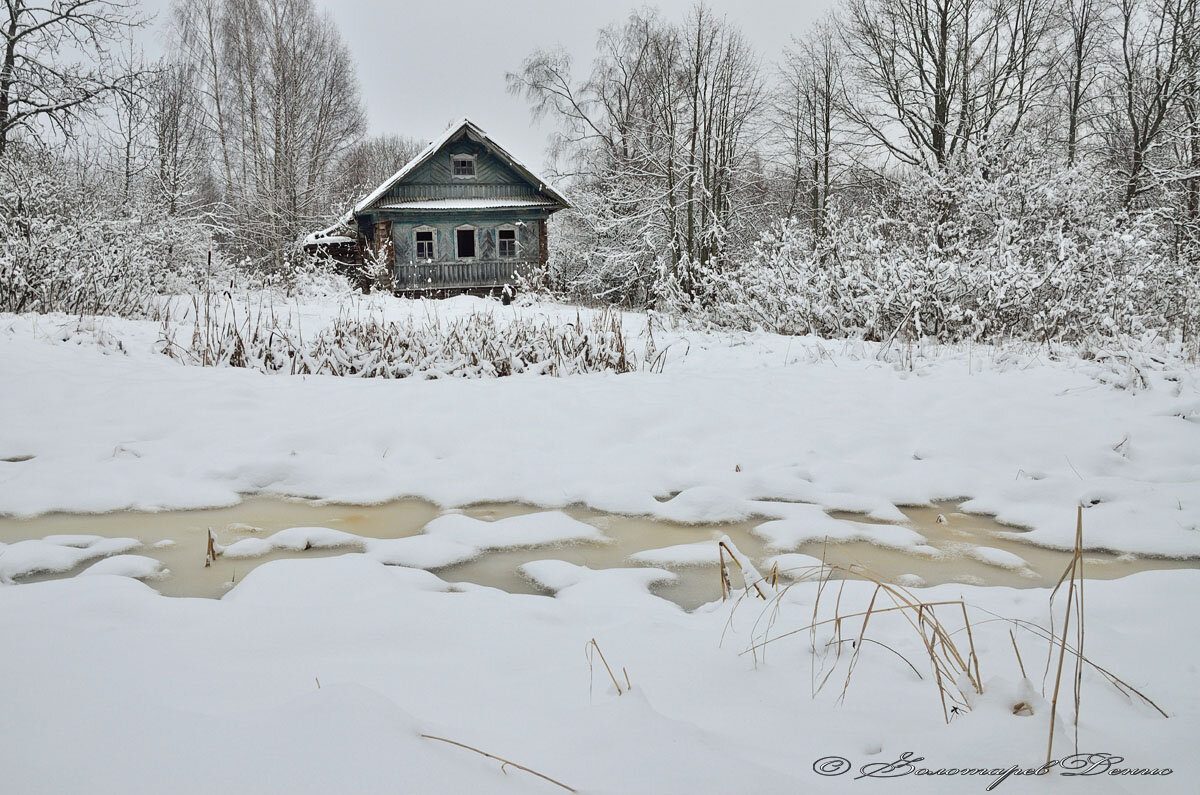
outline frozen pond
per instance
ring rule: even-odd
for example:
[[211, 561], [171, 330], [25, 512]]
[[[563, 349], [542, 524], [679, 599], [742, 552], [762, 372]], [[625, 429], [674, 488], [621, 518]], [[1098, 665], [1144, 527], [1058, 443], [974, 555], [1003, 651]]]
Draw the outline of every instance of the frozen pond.
[[[1054, 585], [1068, 562], [1068, 553], [1024, 543], [1020, 530], [985, 517], [958, 512], [954, 503], [923, 507], [903, 508], [908, 527], [926, 538], [922, 551], [888, 547], [862, 541], [805, 543], [788, 550], [768, 549], [767, 542], [752, 531], [767, 520], [759, 518], [734, 523], [689, 525], [604, 513], [577, 507], [563, 509], [566, 515], [600, 530], [612, 543], [581, 542], [549, 544], [487, 551], [466, 562], [430, 569], [449, 582], [468, 582], [518, 593], [544, 593], [543, 589], [520, 574], [519, 566], [532, 560], [557, 559], [594, 568], [641, 566], [632, 554], [679, 545], [712, 542], [726, 534], [766, 573], [771, 556], [784, 551], [799, 552], [834, 563], [861, 563], [888, 580], [914, 574], [930, 585], [955, 582], [1024, 588]], [[340, 548], [276, 551], [252, 558], [218, 557], [210, 567], [204, 566], [208, 528], [225, 547], [243, 539], [262, 538], [291, 527], [325, 527], [372, 539], [394, 539], [420, 535], [430, 521], [446, 514], [460, 514], [487, 522], [546, 511], [526, 504], [483, 504], [450, 511], [424, 501], [406, 500], [368, 507], [257, 496], [228, 508], [158, 512], [119, 512], [92, 515], [51, 514], [25, 519], [0, 517], [0, 543], [71, 534], [137, 538], [143, 545], [131, 552], [160, 560], [171, 574], [148, 583], [167, 596], [219, 597], [253, 568], [267, 561], [288, 557], [342, 555], [355, 549]], [[656, 562], [678, 574], [678, 580], [654, 586], [652, 591], [689, 609], [721, 597], [717, 566], [713, 563]], [[1145, 558], [1096, 551], [1084, 556], [1087, 577], [1111, 579], [1150, 569], [1199, 568], [1200, 560]], [[96, 561], [90, 560], [66, 572], [31, 574], [16, 581], [29, 582], [74, 575]], [[1019, 557], [1028, 565], [1015, 569], [998, 564], [995, 550]], [[832, 518], [887, 527], [859, 515], [834, 513]], [[993, 552], [979, 555], [981, 546]]]

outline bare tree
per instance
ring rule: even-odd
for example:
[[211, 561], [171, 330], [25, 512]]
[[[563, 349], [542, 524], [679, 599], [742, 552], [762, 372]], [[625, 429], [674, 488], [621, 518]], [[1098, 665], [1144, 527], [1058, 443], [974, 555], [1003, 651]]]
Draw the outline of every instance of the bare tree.
[[230, 230], [228, 244], [265, 264], [282, 268], [288, 250], [309, 229], [329, 215], [332, 174], [337, 157], [363, 135], [365, 116], [350, 55], [330, 16], [317, 11], [313, 0], [180, 0], [175, 9], [175, 27], [183, 57], [203, 89], [205, 125], [220, 154], [223, 180], [224, 226]]
[[185, 62], [169, 62], [162, 65], [150, 84], [148, 94], [149, 115], [154, 156], [150, 196], [162, 206], [168, 217], [194, 212], [203, 201], [199, 195], [211, 175], [207, 158], [210, 148], [205, 133], [200, 109], [194, 101], [198, 79], [196, 66]]
[[79, 116], [95, 109], [106, 94], [127, 88], [129, 74], [114, 61], [110, 48], [144, 21], [136, 15], [136, 0], [5, 0], [0, 15], [0, 34], [3, 38], [3, 61], [0, 65], [0, 156], [4, 155], [10, 141], [20, 132], [36, 131], [40, 125], [47, 125], [61, 134], [69, 134]]
[[397, 171], [423, 150], [424, 146], [418, 139], [392, 134], [384, 134], [366, 138], [348, 148], [338, 157], [332, 170], [329, 192], [336, 204], [341, 205], [353, 203]]
[[577, 190], [588, 194], [579, 206], [590, 209], [592, 243], [604, 249], [602, 258], [612, 266], [616, 291], [625, 296], [631, 288], [648, 291], [659, 272], [659, 258], [673, 280], [689, 291], [690, 267], [718, 266], [731, 241], [754, 234], [747, 215], [760, 203], [762, 163], [757, 151], [768, 100], [757, 56], [740, 32], [705, 6], [697, 5], [683, 23], [672, 24], [653, 12], [635, 11], [624, 24], [603, 30], [589, 77], [579, 83], [572, 78], [570, 58], [561, 52], [539, 51], [528, 57], [519, 72], [508, 75], [510, 91], [527, 96], [535, 117], [551, 116], [560, 128], [551, 151], [561, 159], [556, 172], [575, 181]]
[[1110, 82], [1107, 133], [1110, 152], [1124, 180], [1123, 202], [1128, 207], [1151, 187], [1146, 180], [1153, 151], [1162, 143], [1185, 90], [1189, 85], [1190, 54], [1195, 37], [1200, 35], [1197, 19], [1198, 0], [1116, 0], [1115, 19], [1118, 45], [1113, 56], [1113, 75]]
[[1066, 151], [1068, 165], [1075, 165], [1082, 127], [1085, 122], [1085, 111], [1099, 73], [1097, 52], [1103, 30], [1102, 9], [1099, 0], [1065, 0], [1063, 8], [1066, 18], [1066, 46], [1062, 61], [1062, 69], [1065, 74]]
[[844, 35], [857, 71], [859, 94], [850, 105], [855, 120], [867, 135], [903, 164], [943, 166], [972, 147], [984, 151], [1002, 149], [1020, 128], [1028, 112], [1040, 102], [1049, 88], [1047, 60], [1040, 55], [1050, 29], [1049, 0], [915, 0], [901, 3], [890, 0], [849, 0]]
[[802, 194], [807, 196], [807, 211], [814, 247], [823, 230], [834, 183], [834, 173], [838, 151], [849, 148], [841, 134], [844, 89], [842, 64], [843, 58], [832, 19], [813, 28], [803, 39], [793, 39], [793, 44], [785, 50], [777, 99], [778, 129], [784, 145], [785, 166], [788, 176], [788, 188], [784, 214], [789, 218], [797, 215]]

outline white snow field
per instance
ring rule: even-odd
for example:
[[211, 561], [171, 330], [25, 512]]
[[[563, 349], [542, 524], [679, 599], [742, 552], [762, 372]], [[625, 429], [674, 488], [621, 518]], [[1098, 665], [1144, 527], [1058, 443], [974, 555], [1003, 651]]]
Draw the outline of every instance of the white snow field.
[[[961, 500], [964, 511], [993, 514], [1032, 544], [1069, 549], [1081, 504], [1086, 547], [1145, 556], [1200, 557], [1200, 395], [1197, 369], [1167, 347], [1147, 363], [1132, 352], [1138, 389], [1113, 386], [1127, 375], [1105, 358], [1042, 348], [927, 347], [896, 351], [865, 343], [653, 328], [656, 349], [669, 351], [662, 373], [393, 380], [278, 375], [185, 366], [155, 351], [158, 322], [0, 315], [0, 515], [231, 506], [249, 494], [292, 495], [359, 504], [420, 497], [447, 507], [518, 500], [547, 510], [491, 523], [449, 513], [410, 538], [368, 539], [327, 528], [300, 527], [235, 542], [226, 556], [315, 548], [332, 557], [271, 561], [254, 568], [220, 599], [168, 598], [133, 578], [170, 576], [136, 540], [64, 535], [0, 544], [0, 793], [322, 793], [563, 792], [561, 784], [584, 793], [967, 792], [1028, 792], [1193, 792], [1200, 772], [1200, 643], [1194, 630], [1200, 569], [1156, 571], [1085, 583], [1086, 628], [1077, 744], [1080, 766], [1024, 776], [1045, 762], [1057, 658], [1033, 624], [1050, 627], [1049, 589], [953, 584], [922, 588], [919, 575], [906, 576], [916, 598], [933, 603], [957, 646], [967, 649], [963, 599], [983, 693], [956, 679], [970, 704], [946, 717], [925, 644], [901, 611], [874, 615], [860, 644], [861, 618], [808, 630], [822, 584], [800, 580], [770, 603], [747, 596], [734, 570], [735, 599], [688, 612], [648, 591], [675, 566], [712, 564], [712, 545], [677, 545], [643, 553], [636, 568], [596, 570], [555, 559], [553, 547], [521, 571], [554, 595], [532, 596], [449, 582], [421, 569], [516, 547], [605, 538], [602, 530], [553, 510], [571, 505], [704, 524], [756, 517], [782, 571], [819, 564], [793, 551], [806, 541], [872, 543], [913, 555], [915, 572], [934, 550], [918, 530], [877, 522], [905, 520], [897, 506]], [[541, 303], [519, 308], [465, 298], [435, 302], [370, 299], [292, 304], [307, 331], [341, 312], [453, 317], [476, 311], [575, 319], [577, 309]], [[1068, 655], [1057, 710], [1054, 758], [1075, 754], [1074, 664]], [[820, 595], [823, 618], [836, 595], [842, 614], [868, 609], [876, 586], [851, 580]], [[98, 559], [83, 577], [9, 585], [27, 573], [70, 571]], [[1025, 561], [992, 547], [972, 553], [1000, 571]], [[646, 346], [646, 316], [623, 317], [633, 350]], [[1065, 593], [1058, 594], [1053, 627], [1061, 632]]]

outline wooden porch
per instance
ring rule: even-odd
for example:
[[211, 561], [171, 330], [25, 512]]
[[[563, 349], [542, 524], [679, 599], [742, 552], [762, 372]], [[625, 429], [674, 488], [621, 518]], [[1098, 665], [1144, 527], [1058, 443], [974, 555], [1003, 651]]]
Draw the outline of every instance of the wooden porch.
[[395, 287], [398, 291], [450, 290], [486, 289], [515, 284], [519, 274], [529, 274], [535, 265], [532, 260], [508, 258], [491, 260], [471, 260], [397, 265]]

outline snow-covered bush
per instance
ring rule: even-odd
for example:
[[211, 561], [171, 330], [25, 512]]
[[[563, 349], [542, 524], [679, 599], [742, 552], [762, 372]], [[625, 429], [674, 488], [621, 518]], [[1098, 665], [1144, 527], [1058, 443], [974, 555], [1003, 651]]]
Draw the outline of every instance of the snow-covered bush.
[[1155, 213], [1112, 212], [1095, 199], [1107, 190], [1079, 172], [1059, 169], [1033, 161], [993, 179], [984, 179], [979, 169], [914, 176], [878, 211], [830, 218], [825, 235], [815, 241], [806, 226], [784, 221], [764, 234], [747, 262], [690, 271], [697, 289], [668, 292], [676, 309], [708, 323], [792, 334], [807, 333], [885, 339], [898, 334], [910, 338], [930, 337], [945, 341], [1002, 339], [1075, 340], [1086, 336], [1180, 331], [1190, 339], [1200, 327], [1200, 273], [1177, 256]]
[[[197, 299], [191, 333], [181, 340], [169, 319], [164, 320], [158, 346], [163, 353], [191, 365], [245, 367], [266, 373], [307, 374], [389, 378], [500, 377], [524, 372], [557, 376], [591, 372], [631, 372], [640, 369], [639, 358], [628, 346], [619, 314], [603, 312], [568, 323], [522, 317], [498, 318], [493, 313], [475, 312], [460, 319], [393, 322], [342, 315], [315, 333], [303, 334], [288, 315], [280, 316], [270, 307], [248, 303], [242, 310], [231, 304], [201, 306]], [[648, 368], [662, 367], [648, 347], [645, 359]]]
[[199, 285], [198, 289], [189, 292], [201, 295], [213, 290], [259, 294], [267, 293], [289, 298], [298, 297], [319, 298], [345, 295], [357, 291], [347, 276], [339, 272], [337, 264], [325, 257], [311, 255], [297, 249], [289, 253], [286, 266], [283, 270], [270, 271], [254, 267], [253, 263], [246, 261], [223, 273], [221, 277], [211, 282]]
[[0, 312], [64, 312], [76, 314], [139, 316], [155, 311], [157, 294], [197, 285], [203, 270], [204, 233], [196, 222], [140, 214], [137, 207], [127, 207], [125, 212], [115, 211], [111, 197], [89, 184], [65, 161], [44, 155], [0, 160]]

